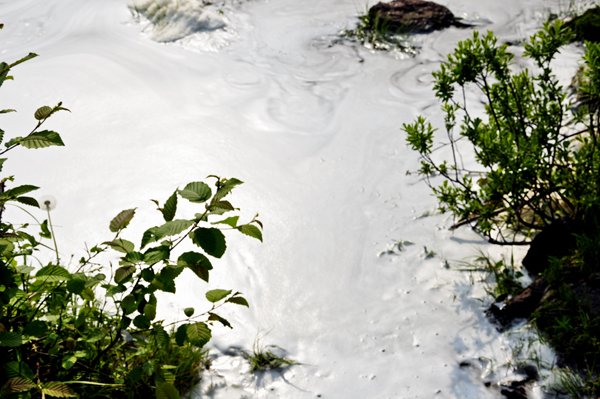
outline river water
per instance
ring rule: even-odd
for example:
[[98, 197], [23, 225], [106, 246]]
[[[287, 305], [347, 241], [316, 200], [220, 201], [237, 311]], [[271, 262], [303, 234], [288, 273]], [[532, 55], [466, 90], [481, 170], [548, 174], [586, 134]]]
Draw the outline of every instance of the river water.
[[[482, 315], [483, 303], [490, 303], [481, 285], [471, 285], [477, 276], [455, 270], [460, 263], [481, 249], [497, 257], [510, 253], [487, 245], [467, 228], [450, 233], [451, 216], [435, 214], [435, 200], [415, 172], [419, 159], [407, 148], [401, 126], [422, 114], [441, 127], [442, 115], [432, 91], [432, 74], [458, 42], [471, 36], [472, 29], [450, 29], [411, 38], [420, 51], [415, 57], [372, 51], [352, 41], [339, 41], [338, 32], [356, 26], [357, 16], [368, 6], [356, 0], [251, 0], [216, 4], [203, 11], [192, 1], [180, 0], [177, 13], [161, 32], [135, 15], [124, 0], [0, 0], [2, 60], [13, 61], [33, 51], [41, 56], [14, 69], [15, 81], [4, 84], [1, 107], [19, 110], [1, 117], [8, 136], [24, 135], [34, 127], [32, 115], [37, 107], [61, 102], [72, 111], [54, 115], [47, 126], [60, 132], [67, 146], [40, 151], [20, 149], [13, 152], [3, 172], [16, 175], [18, 182], [41, 186], [40, 195], [54, 195], [58, 204], [52, 215], [63, 260], [111, 237], [107, 224], [120, 210], [137, 207], [137, 215], [124, 238], [137, 242], [143, 230], [162, 221], [149, 199], [165, 201], [174, 189], [212, 174], [244, 180], [230, 199], [248, 221], [258, 212], [264, 225], [264, 244], [242, 235], [228, 234], [228, 252], [215, 266], [209, 286], [190, 273], [179, 283], [177, 295], [161, 297], [160, 317], [170, 320], [183, 316], [181, 308], [205, 308], [204, 292], [213, 288], [241, 290], [251, 303], [250, 309], [236, 307], [223, 311], [235, 329], [215, 328], [210, 346], [219, 357], [194, 397], [231, 398], [500, 398], [498, 383], [514, 374], [510, 362], [521, 341], [498, 334]], [[559, 1], [530, 1], [452, 0], [444, 2], [453, 12], [497, 33], [501, 39], [516, 42], [536, 31], [550, 12], [565, 11], [569, 5]], [[250, 349], [258, 336], [264, 345], [278, 345], [302, 365], [255, 377], [231, 347]], [[557, 72], [568, 79], [582, 50], [571, 46], [556, 64]], [[387, 252], [398, 241], [413, 242], [402, 251]], [[551, 364], [552, 353], [539, 346], [540, 355]], [[540, 386], [533, 388], [532, 397], [541, 397]], [[190, 21], [204, 21], [200, 32]], [[14, 209], [7, 214], [21, 217]]]

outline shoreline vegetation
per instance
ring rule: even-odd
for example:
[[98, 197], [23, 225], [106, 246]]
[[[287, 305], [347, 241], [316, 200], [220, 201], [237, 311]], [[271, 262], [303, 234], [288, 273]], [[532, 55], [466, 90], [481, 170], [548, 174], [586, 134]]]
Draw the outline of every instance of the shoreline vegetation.
[[[420, 173], [437, 198], [442, 212], [451, 211], [456, 221], [452, 229], [467, 224], [491, 243], [501, 245], [530, 245], [522, 270], [512, 262], [495, 261], [482, 254], [476, 267], [493, 276], [497, 285], [488, 289], [495, 301], [486, 313], [500, 330], [510, 332], [516, 321], [526, 319], [540, 341], [549, 344], [558, 354], [557, 366], [562, 370], [553, 391], [579, 398], [600, 396], [600, 205], [600, 45], [596, 34], [600, 29], [600, 6], [564, 22], [556, 18], [524, 43], [525, 54], [537, 68], [536, 74], [526, 70], [512, 72], [513, 56], [490, 31], [486, 36], [474, 31], [473, 38], [462, 42], [434, 74], [434, 90], [442, 104], [450, 158], [442, 161], [433, 148], [436, 129], [422, 117], [402, 127], [407, 135], [407, 144], [421, 155]], [[574, 41], [583, 42], [585, 49], [581, 68], [573, 82], [574, 99], [569, 98], [567, 90], [560, 85], [550, 65], [562, 46]], [[540, 378], [536, 368], [529, 363], [526, 370], [517, 370], [524, 378], [502, 386], [502, 394], [510, 398], [526, 397], [526, 385]], [[472, 116], [464, 95], [466, 88], [476, 88], [487, 100], [485, 106], [486, 120]], [[462, 162], [461, 152], [470, 150], [475, 152], [476, 163], [467, 165]], [[527, 272], [534, 281], [524, 288], [519, 280]]]

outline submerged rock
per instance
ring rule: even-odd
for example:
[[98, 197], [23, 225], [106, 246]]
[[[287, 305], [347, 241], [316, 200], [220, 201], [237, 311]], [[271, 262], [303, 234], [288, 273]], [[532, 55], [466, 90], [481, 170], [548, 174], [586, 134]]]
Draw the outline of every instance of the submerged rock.
[[368, 13], [371, 21], [378, 24], [375, 28], [384, 29], [399, 33], [425, 33], [449, 27], [453, 25], [460, 26], [464, 26], [455, 17], [450, 10], [446, 7], [430, 1], [418, 0], [395, 0], [388, 3], [379, 3], [369, 9]]

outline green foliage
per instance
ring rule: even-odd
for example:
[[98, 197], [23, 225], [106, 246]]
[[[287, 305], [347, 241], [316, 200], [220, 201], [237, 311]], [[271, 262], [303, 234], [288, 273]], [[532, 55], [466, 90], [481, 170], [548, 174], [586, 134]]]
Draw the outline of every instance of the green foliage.
[[[566, 216], [579, 220], [588, 208], [599, 200], [600, 151], [597, 144], [599, 115], [598, 101], [599, 49], [597, 44], [587, 43], [585, 62], [589, 85], [583, 88], [591, 99], [576, 111], [570, 106], [565, 92], [552, 72], [550, 64], [560, 49], [572, 36], [559, 20], [553, 25], [547, 24], [525, 44], [525, 55], [533, 61], [537, 70], [536, 75], [527, 70], [512, 72], [513, 56], [504, 45], [498, 45], [496, 37], [490, 32], [484, 36], [475, 31], [473, 38], [460, 43], [455, 51], [434, 75], [436, 95], [442, 102], [448, 141], [443, 147], [450, 146], [452, 159], [439, 162], [434, 159], [434, 128], [420, 116], [415, 123], [403, 125], [408, 144], [421, 155], [420, 174], [424, 176], [438, 198], [441, 211], [450, 210], [458, 219], [456, 226], [474, 222], [474, 228], [494, 243], [513, 244], [527, 243], [531, 235], [559, 217]], [[485, 119], [475, 115], [475, 111], [467, 103], [467, 91], [471, 86], [486, 98], [484, 110]], [[463, 165], [461, 153], [470, 142], [477, 166]], [[442, 184], [435, 186], [430, 178], [436, 175], [444, 177]]]
[[[74, 266], [61, 264], [48, 208], [46, 205], [47, 220], [40, 224], [39, 239], [27, 231], [28, 225], [16, 226], [2, 219], [2, 209], [6, 204], [19, 203], [40, 207], [36, 200], [24, 195], [38, 188], [30, 185], [7, 187], [15, 178], [10, 176], [0, 180], [0, 360], [0, 397], [5, 398], [69, 397], [104, 398], [178, 398], [196, 382], [207, 352], [202, 349], [211, 338], [214, 322], [230, 328], [231, 324], [215, 312], [229, 303], [249, 306], [241, 293], [228, 290], [209, 290], [203, 312], [187, 307], [179, 321], [168, 324], [156, 319], [157, 291], [176, 293], [177, 280], [187, 269], [207, 283], [212, 269], [210, 258], [221, 258], [226, 250], [226, 237], [216, 225], [262, 240], [262, 223], [255, 218], [247, 224], [238, 226], [239, 215], [224, 219], [223, 214], [237, 210], [226, 198], [241, 181], [213, 176], [214, 188], [203, 182], [193, 182], [174, 192], [162, 206], [154, 200], [166, 223], [148, 228], [137, 245], [123, 237], [136, 215], [136, 208], [120, 211], [107, 227], [113, 234], [107, 241], [90, 249]], [[65, 145], [57, 132], [39, 129], [53, 114], [66, 109], [59, 103], [56, 107], [41, 106], [35, 113], [36, 126], [27, 136], [10, 139], [1, 155], [19, 146], [30, 149]], [[175, 219], [178, 202], [183, 199], [200, 208], [193, 219]], [[97, 256], [110, 250], [120, 258], [116, 270], [96, 263]], [[0, 63], [0, 85], [9, 78], [10, 69], [36, 55], [32, 54], [12, 64]], [[31, 264], [37, 254], [46, 254], [49, 249], [57, 255], [55, 260], [38, 268]], [[197, 250], [175, 255], [184, 241], [196, 245]], [[5, 133], [0, 130], [0, 143]]]
[[250, 363], [252, 373], [256, 372], [257, 370], [261, 372], [269, 370], [276, 370], [286, 368], [293, 365], [298, 365], [299, 363], [289, 359], [284, 358], [273, 353], [269, 348], [278, 348], [278, 347], [271, 345], [264, 347], [260, 344], [260, 337], [254, 342], [252, 353], [246, 352], [242, 352], [244, 356]]

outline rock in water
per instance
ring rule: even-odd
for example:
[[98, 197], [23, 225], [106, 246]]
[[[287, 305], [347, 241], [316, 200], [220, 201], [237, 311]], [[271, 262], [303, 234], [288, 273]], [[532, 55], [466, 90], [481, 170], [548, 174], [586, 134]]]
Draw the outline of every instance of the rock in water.
[[430, 32], [448, 27], [452, 25], [459, 25], [451, 11], [446, 7], [433, 2], [420, 0], [395, 0], [388, 3], [379, 3], [369, 9], [369, 16], [371, 21], [377, 21], [378, 27], [399, 33], [425, 33]]

